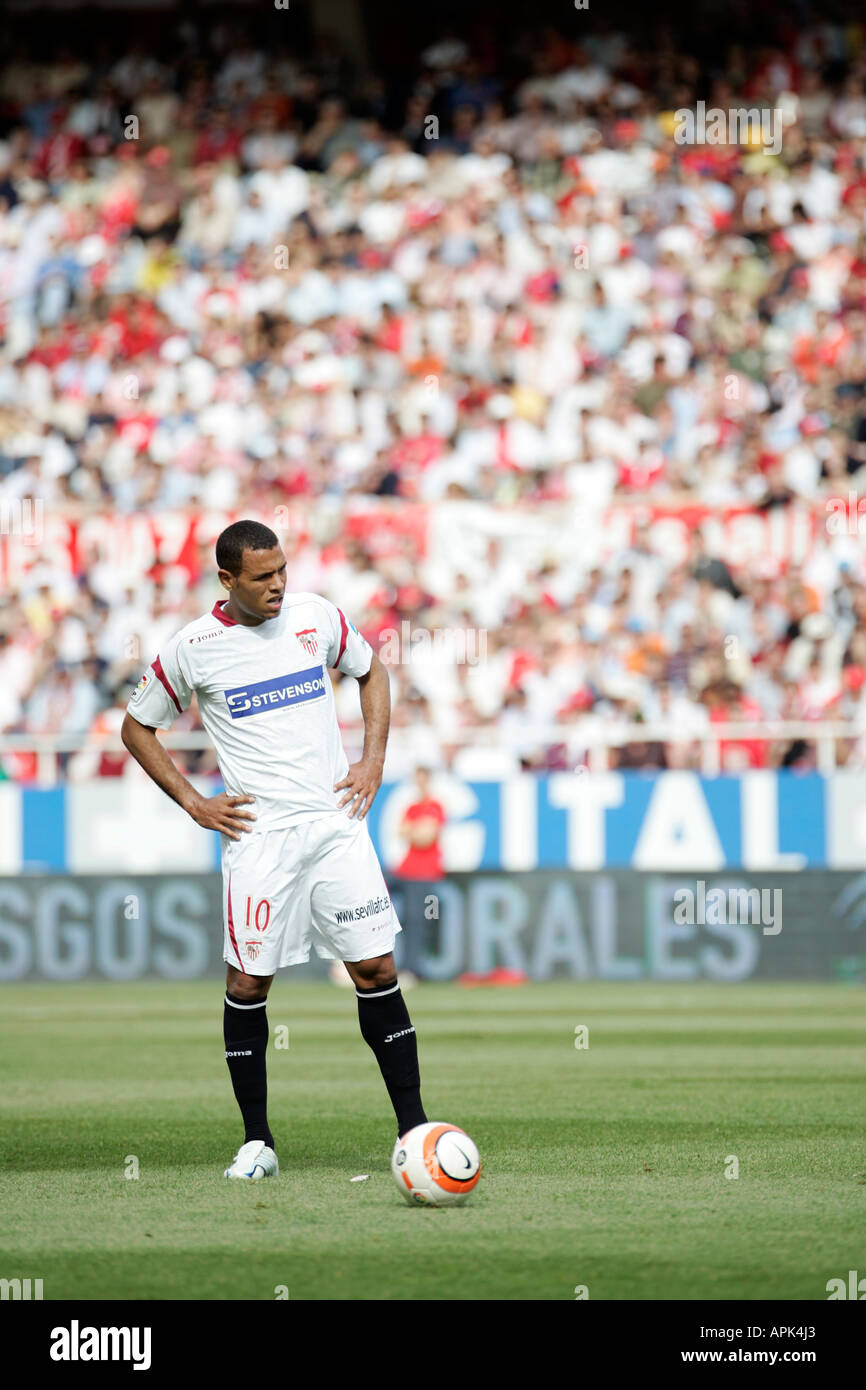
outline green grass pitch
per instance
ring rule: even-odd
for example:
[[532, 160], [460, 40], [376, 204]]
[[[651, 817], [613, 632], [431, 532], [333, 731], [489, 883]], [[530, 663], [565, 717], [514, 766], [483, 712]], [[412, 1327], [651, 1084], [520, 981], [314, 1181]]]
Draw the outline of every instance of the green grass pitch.
[[[839, 984], [718, 985], [557, 983], [494, 990], [423, 984], [406, 995], [419, 1036], [425, 1104], [430, 1118], [454, 1121], [476, 1138], [485, 1164], [481, 1183], [466, 1207], [447, 1210], [412, 1209], [399, 1197], [388, 1167], [396, 1127], [373, 1056], [359, 1035], [353, 994], [331, 986], [281, 977], [270, 994], [270, 1115], [283, 1171], [275, 1182], [227, 1183], [221, 1175], [242, 1137], [222, 1052], [220, 982], [4, 986], [0, 1014], [0, 1276], [42, 1278], [45, 1299], [273, 1299], [282, 1285], [292, 1300], [439, 1299], [574, 1300], [576, 1286], [587, 1286], [589, 1299], [824, 1300], [828, 1279], [866, 1271], [863, 1048], [866, 1026], [863, 990]], [[288, 1026], [288, 1049], [273, 1046], [279, 1025]], [[588, 1048], [574, 1047], [578, 1026], [588, 1027]], [[138, 1160], [138, 1179], [126, 1178], [129, 1155]]]

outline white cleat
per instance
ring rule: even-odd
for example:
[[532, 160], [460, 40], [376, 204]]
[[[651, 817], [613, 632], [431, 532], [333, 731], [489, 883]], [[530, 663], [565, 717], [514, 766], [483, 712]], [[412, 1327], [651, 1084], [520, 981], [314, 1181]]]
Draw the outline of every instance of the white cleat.
[[256, 1140], [244, 1144], [239, 1150], [230, 1167], [225, 1170], [225, 1178], [232, 1179], [260, 1180], [264, 1178], [278, 1175], [279, 1167], [276, 1153], [261, 1140]]

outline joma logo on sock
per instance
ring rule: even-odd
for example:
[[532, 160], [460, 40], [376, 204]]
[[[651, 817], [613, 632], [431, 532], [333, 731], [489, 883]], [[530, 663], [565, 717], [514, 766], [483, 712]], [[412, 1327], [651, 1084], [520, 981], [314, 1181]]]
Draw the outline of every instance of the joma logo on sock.
[[252, 1056], [252, 1050], [239, 1050], [237, 1051], [225, 1051], [225, 1058]]
[[134, 1370], [148, 1370], [151, 1364], [151, 1327], [107, 1327], [81, 1326], [75, 1318], [69, 1327], [55, 1327], [51, 1333], [50, 1358], [56, 1361], [132, 1361]]
[[399, 1031], [385, 1037], [384, 1042], [388, 1043], [406, 1035], [415, 1032], [414, 1026], [410, 1026], [410, 1027]]

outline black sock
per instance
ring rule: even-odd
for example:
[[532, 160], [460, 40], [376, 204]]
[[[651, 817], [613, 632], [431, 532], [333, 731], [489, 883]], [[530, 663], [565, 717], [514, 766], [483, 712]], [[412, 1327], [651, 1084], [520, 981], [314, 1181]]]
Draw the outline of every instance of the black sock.
[[427, 1121], [421, 1101], [416, 1035], [397, 982], [390, 986], [356, 989], [360, 1027], [362, 1035], [375, 1054], [397, 1118], [399, 1135], [403, 1135], [410, 1129]]
[[274, 1140], [267, 1121], [267, 1091], [266, 1056], [269, 1033], [266, 1011], [266, 1000], [250, 1005], [226, 993], [224, 1009], [224, 1027], [225, 1053], [234, 1091], [245, 1125], [245, 1142], [261, 1139], [270, 1147], [274, 1148]]

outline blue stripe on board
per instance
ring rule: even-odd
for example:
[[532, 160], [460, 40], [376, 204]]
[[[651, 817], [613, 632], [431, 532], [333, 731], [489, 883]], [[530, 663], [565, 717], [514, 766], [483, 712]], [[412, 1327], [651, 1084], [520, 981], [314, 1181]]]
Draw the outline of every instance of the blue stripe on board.
[[550, 782], [550, 776], [538, 777], [536, 792], [537, 824], [537, 867], [542, 868], [559, 868], [567, 864], [568, 830], [567, 812], [562, 808], [551, 804], [548, 793]]
[[803, 853], [810, 867], [826, 866], [827, 860], [827, 788], [824, 777], [817, 773], [801, 774], [784, 769], [778, 773], [778, 819], [779, 823], [778, 846], [780, 853]]
[[637, 771], [625, 771], [617, 774], [622, 779], [623, 799], [620, 805], [611, 807], [605, 811], [605, 867], [630, 867], [647, 814], [652, 794], [658, 781], [654, 775]]
[[21, 848], [22, 868], [24, 872], [50, 872], [65, 871], [67, 867], [65, 835], [66, 817], [66, 805], [65, 786], [53, 788], [21, 788]]

